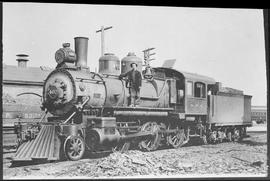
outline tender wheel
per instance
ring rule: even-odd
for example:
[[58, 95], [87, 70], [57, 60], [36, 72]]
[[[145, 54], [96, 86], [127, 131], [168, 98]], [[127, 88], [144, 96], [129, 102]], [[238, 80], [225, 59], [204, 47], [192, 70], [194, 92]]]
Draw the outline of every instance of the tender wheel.
[[158, 132], [160, 129], [156, 122], [148, 122], [144, 124], [141, 129], [142, 133], [144, 131], [150, 131], [154, 134], [152, 135], [147, 136], [144, 140], [139, 143], [139, 148], [143, 150], [150, 151], [156, 150], [159, 146], [161, 140], [161, 136]]
[[217, 131], [213, 131], [211, 132], [210, 133], [208, 139], [208, 143], [215, 144], [217, 141]]
[[172, 146], [174, 148], [179, 148], [184, 145], [184, 141], [186, 140], [186, 136], [184, 132], [184, 129], [178, 129], [179, 128], [177, 126], [178, 131], [177, 129], [177, 132], [176, 133], [172, 133], [167, 136], [167, 140], [168, 144]]
[[206, 134], [205, 136], [204, 134], [201, 139], [202, 139], [202, 143], [205, 145], [209, 144], [208, 143]]
[[232, 140], [232, 134], [230, 130], [227, 134], [227, 139], [230, 143]]
[[78, 136], [71, 136], [67, 138], [64, 144], [64, 150], [66, 155], [69, 160], [71, 160], [75, 161], [81, 159], [83, 157], [85, 150], [85, 143], [82, 137]]
[[240, 140], [240, 131], [237, 129], [236, 128], [233, 132], [232, 139], [235, 143], [236, 142]]

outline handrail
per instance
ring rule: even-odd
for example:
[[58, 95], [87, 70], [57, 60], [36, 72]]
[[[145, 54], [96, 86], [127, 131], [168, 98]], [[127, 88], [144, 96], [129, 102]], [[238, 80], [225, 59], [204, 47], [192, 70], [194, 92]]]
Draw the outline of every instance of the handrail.
[[62, 123], [65, 124], [76, 114], [76, 111], [74, 111], [68, 118], [67, 120]]
[[[82, 109], [85, 104], [89, 101], [90, 97], [88, 96], [86, 100], [80, 105], [77, 105], [75, 106], [77, 110], [78, 110]], [[74, 112], [66, 119], [67, 120], [62, 123], [65, 124], [78, 112], [74, 111]]]
[[76, 81], [79, 82], [82, 80], [85, 80], [90, 82], [94, 82], [101, 83], [99, 82], [104, 83], [105, 83], [105, 81], [101, 79], [102, 80], [98, 79], [94, 79], [84, 78], [80, 78], [76, 77]]

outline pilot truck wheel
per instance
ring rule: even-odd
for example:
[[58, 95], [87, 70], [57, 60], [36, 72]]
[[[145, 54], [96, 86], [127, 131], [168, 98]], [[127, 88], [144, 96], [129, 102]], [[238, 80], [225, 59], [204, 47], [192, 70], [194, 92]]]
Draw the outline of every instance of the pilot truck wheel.
[[70, 160], [76, 161], [77, 160], [81, 159], [83, 157], [85, 150], [85, 143], [82, 137], [78, 136], [70, 136], [65, 140], [64, 147], [64, 151], [66, 155], [66, 157]]

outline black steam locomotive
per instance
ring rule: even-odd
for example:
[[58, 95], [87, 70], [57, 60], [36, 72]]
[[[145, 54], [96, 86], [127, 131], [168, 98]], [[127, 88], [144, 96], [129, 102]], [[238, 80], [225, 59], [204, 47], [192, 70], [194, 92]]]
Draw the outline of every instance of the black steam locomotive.
[[[36, 125], [30, 128], [23, 134], [19, 131], [20, 143], [16, 154], [13, 158], [13, 162], [39, 159], [52, 160], [60, 160], [64, 154], [69, 160], [77, 160], [83, 157], [85, 151], [96, 152], [112, 150], [127, 149], [128, 146], [136, 146], [140, 149], [147, 151], [152, 151], [157, 149], [162, 145], [178, 148], [189, 142], [191, 137], [198, 137], [205, 143], [212, 143], [224, 141], [235, 141], [242, 138], [246, 133], [246, 127], [251, 125], [251, 96], [244, 95], [242, 91], [230, 88], [222, 87], [220, 83], [209, 77], [164, 67], [147, 67], [146, 71], [142, 71], [142, 60], [133, 53], [130, 53], [120, 61], [118, 57], [113, 54], [106, 54], [99, 59], [99, 73], [91, 72], [87, 66], [87, 60], [88, 38], [82, 37], [75, 37], [75, 52], [70, 48], [68, 43], [63, 44], [63, 48], [59, 49], [55, 55], [57, 66], [48, 76], [44, 83], [43, 92], [43, 110], [53, 115]], [[135, 107], [129, 107], [130, 102], [129, 89], [126, 79], [119, 79], [120, 71], [124, 73], [130, 70], [130, 66], [133, 62], [137, 63], [139, 68], [143, 75], [139, 105]]]

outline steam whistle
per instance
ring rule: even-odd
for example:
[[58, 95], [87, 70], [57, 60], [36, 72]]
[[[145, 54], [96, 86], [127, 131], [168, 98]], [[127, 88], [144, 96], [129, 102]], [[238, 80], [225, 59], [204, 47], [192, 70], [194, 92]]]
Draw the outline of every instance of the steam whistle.
[[156, 49], [154, 48], [149, 48], [144, 50], [143, 49], [144, 57], [144, 65], [142, 66], [145, 66], [145, 71], [144, 69], [143, 74], [144, 78], [148, 79], [152, 79], [153, 77], [150, 64], [150, 61], [155, 60], [154, 58], [149, 58], [153, 55], [155, 55], [155, 53], [150, 53], [150, 51]]
[[155, 60], [154, 58], [150, 59], [150, 56], [155, 55], [155, 53], [150, 54], [150, 51], [156, 49], [154, 48], [150, 48], [143, 50], [144, 56], [144, 60], [145, 66], [150, 66], [149, 62], [150, 64], [150, 61]]

